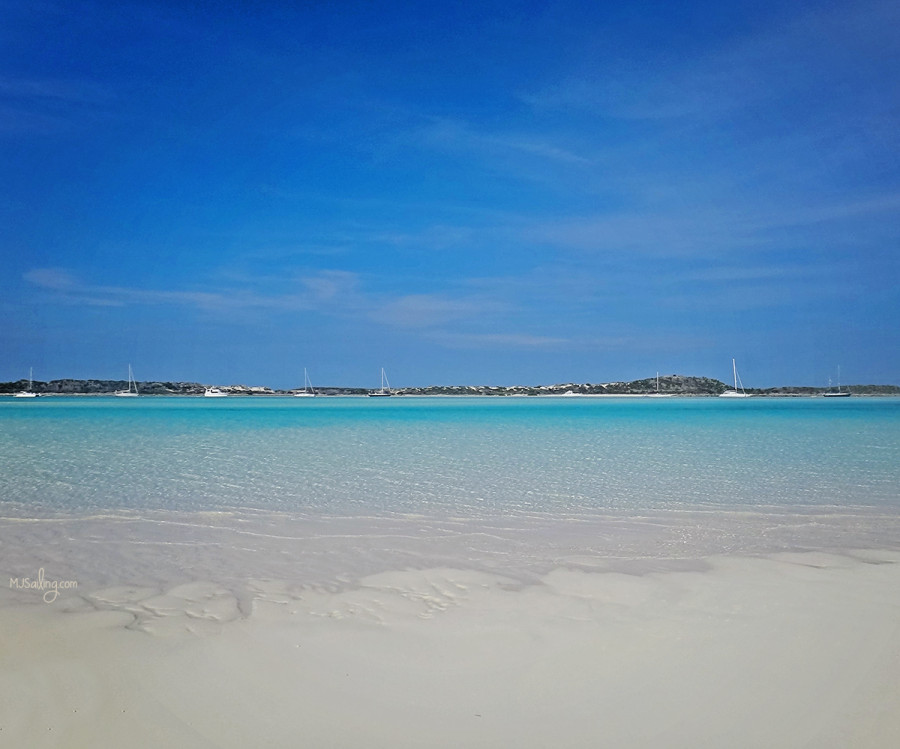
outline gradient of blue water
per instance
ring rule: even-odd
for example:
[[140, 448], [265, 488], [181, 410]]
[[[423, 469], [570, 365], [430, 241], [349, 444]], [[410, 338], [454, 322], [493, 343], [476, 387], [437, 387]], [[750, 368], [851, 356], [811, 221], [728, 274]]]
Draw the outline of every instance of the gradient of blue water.
[[845, 507], [900, 508], [900, 399], [755, 399], [741, 402], [713, 399], [477, 398], [158, 398], [50, 397], [32, 401], [0, 400], [0, 513], [14, 517], [46, 517], [122, 511], [269, 511], [333, 515], [438, 514], [463, 516], [547, 513], [559, 516], [597, 512], [722, 507]]

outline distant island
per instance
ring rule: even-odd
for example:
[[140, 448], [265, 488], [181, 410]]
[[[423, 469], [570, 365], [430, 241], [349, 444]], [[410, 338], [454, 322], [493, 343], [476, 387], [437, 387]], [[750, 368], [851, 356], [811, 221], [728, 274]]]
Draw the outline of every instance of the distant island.
[[[648, 378], [628, 382], [588, 383], [572, 383], [532, 386], [516, 386], [458, 385], [396, 388], [391, 391], [396, 395], [437, 396], [525, 396], [558, 395], [649, 395], [657, 392], [657, 377]], [[49, 395], [104, 395], [127, 389], [128, 384], [125, 380], [60, 379], [47, 382], [34, 381], [31, 385], [32, 392]], [[658, 380], [659, 394], [706, 397], [718, 396], [730, 387], [716, 378], [676, 375], [660, 376]], [[170, 395], [201, 396], [210, 385], [193, 382], [150, 381], [137, 383], [141, 395]], [[784, 386], [764, 389], [746, 388], [747, 393], [761, 396], [794, 397], [823, 395], [830, 388], [803, 386]], [[267, 396], [290, 395], [303, 389], [273, 389], [265, 386], [215, 385], [219, 389], [234, 396]], [[900, 385], [844, 385], [843, 389], [855, 395], [866, 396], [900, 396]], [[315, 387], [317, 393], [324, 396], [365, 395], [373, 391], [362, 387]], [[0, 384], [0, 395], [11, 395], [30, 386], [26, 379]]]

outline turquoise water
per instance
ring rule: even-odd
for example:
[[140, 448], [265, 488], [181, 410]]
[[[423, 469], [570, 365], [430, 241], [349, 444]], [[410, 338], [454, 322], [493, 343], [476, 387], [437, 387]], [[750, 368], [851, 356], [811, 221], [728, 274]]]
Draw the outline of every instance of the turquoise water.
[[32, 401], [0, 400], [0, 513], [7, 517], [68, 517], [110, 512], [175, 511], [285, 512], [329, 516], [438, 515], [463, 517], [550, 514], [556, 517], [610, 511], [634, 513], [659, 510], [862, 507], [895, 511], [900, 508], [900, 399], [756, 399], [745, 401], [710, 399], [487, 398], [167, 398], [48, 397]]

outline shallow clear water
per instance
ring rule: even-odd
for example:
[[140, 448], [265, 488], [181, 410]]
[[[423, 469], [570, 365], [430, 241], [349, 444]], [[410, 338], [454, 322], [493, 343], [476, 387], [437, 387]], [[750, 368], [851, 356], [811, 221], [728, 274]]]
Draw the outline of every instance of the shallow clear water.
[[542, 513], [558, 515], [714, 508], [793, 508], [861, 507], [897, 510], [900, 505], [900, 399], [755, 399], [741, 402], [712, 399], [491, 398], [222, 398], [58, 398], [29, 401], [0, 400], [0, 512], [7, 517], [74, 516], [102, 512], [238, 510], [350, 516], [415, 514], [468, 517]]
[[0, 399], [0, 565], [12, 578], [44, 569], [57, 579], [78, 580], [83, 589], [128, 583], [165, 588], [180, 581], [207, 580], [241, 591], [255, 578], [340, 586], [375, 572], [410, 568], [453, 567], [492, 571], [526, 581], [558, 566], [653, 571], [719, 554], [755, 554], [786, 550], [895, 549], [900, 541], [900, 399], [762, 399], [444, 398], [156, 398], [50, 397], [29, 402]]

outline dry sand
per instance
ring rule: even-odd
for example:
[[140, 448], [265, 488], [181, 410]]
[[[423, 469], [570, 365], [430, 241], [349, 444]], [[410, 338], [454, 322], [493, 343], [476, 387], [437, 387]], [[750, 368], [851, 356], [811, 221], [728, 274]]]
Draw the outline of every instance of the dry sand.
[[484, 564], [384, 570], [327, 582], [248, 578], [240, 585], [200, 579], [173, 584], [83, 584], [46, 604], [35, 591], [0, 590], [0, 746], [21, 747], [628, 747], [891, 748], [900, 746], [900, 552], [870, 551], [714, 555], [686, 564], [586, 565], [584, 551], [521, 576], [486, 570]]

